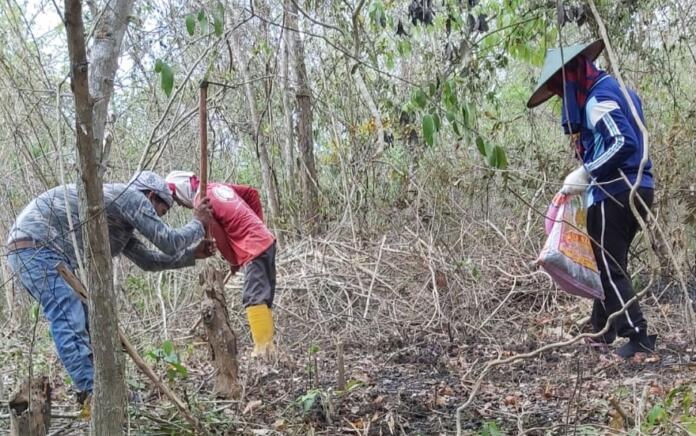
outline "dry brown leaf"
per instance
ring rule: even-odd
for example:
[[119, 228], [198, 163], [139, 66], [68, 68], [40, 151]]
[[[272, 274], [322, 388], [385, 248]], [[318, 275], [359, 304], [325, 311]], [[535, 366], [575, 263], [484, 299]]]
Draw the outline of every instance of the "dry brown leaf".
[[373, 407], [378, 408], [382, 407], [383, 404], [385, 399], [383, 395], [379, 395], [379, 396], [375, 398], [372, 402]]
[[286, 426], [286, 422], [285, 420], [281, 418], [282, 419], [277, 419], [273, 424], [273, 428], [277, 431], [282, 431]]
[[449, 386], [445, 385], [440, 388], [438, 393], [441, 395], [448, 396], [452, 396], [454, 395], [454, 391]]
[[254, 400], [249, 402], [246, 406], [243, 411], [244, 416], [245, 415], [252, 412], [253, 410], [262, 405], [262, 401], [260, 400]]
[[516, 396], [512, 395], [507, 395], [504, 399], [504, 404], [508, 406], [516, 406], [518, 402], [518, 398]]
[[625, 423], [623, 418], [620, 414], [616, 413], [611, 417], [609, 424], [609, 426], [611, 429], [620, 431], [624, 429], [624, 425]]
[[640, 364], [645, 363], [647, 356], [647, 354], [646, 353], [638, 352], [631, 358], [631, 361], [636, 364]]
[[550, 384], [551, 383], [547, 382], [543, 390], [542, 395], [545, 399], [549, 400], [549, 399], [553, 398], [554, 394], [553, 389]]
[[649, 392], [651, 396], [662, 397], [665, 395], [665, 391], [662, 386], [661, 386], [655, 382], [652, 382], [650, 388], [649, 387]]
[[660, 361], [660, 356], [656, 353], [654, 353], [649, 356], [646, 357], [645, 362], [648, 363], [655, 363]]

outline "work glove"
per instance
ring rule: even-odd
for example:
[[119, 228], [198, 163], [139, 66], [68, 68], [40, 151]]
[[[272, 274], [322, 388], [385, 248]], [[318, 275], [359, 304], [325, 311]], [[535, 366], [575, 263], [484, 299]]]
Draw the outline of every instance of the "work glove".
[[249, 324], [254, 344], [254, 349], [252, 353], [252, 357], [257, 358], [263, 358], [269, 361], [275, 350], [273, 342], [274, 332], [274, 327], [272, 313], [271, 309], [265, 304], [253, 305], [246, 308], [247, 317]]
[[589, 175], [587, 171], [584, 166], [581, 166], [572, 172], [565, 178], [564, 183], [560, 191], [561, 194], [570, 195], [574, 195], [583, 193], [587, 188], [589, 184]]

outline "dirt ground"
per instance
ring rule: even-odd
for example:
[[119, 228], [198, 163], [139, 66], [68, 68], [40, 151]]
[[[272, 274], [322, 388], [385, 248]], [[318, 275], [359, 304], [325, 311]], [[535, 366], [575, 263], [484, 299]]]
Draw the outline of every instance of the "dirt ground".
[[[227, 287], [233, 326], [239, 338], [242, 399], [221, 401], [211, 394], [213, 374], [201, 326], [192, 331], [198, 316], [201, 293], [192, 290], [178, 304], [177, 309], [167, 313], [167, 331], [187, 372], [186, 378], [175, 375], [171, 383], [213, 434], [288, 435], [322, 434], [413, 435], [456, 434], [456, 409], [466, 402], [486, 363], [570, 338], [582, 331], [581, 319], [589, 314], [590, 302], [565, 295], [551, 287], [547, 279], [534, 273], [482, 283], [474, 269], [447, 269], [438, 254], [398, 263], [396, 255], [407, 247], [392, 247], [392, 257], [387, 250], [367, 256], [344, 252], [345, 259], [314, 246], [314, 261], [299, 255], [307, 250], [286, 253], [279, 262], [279, 293], [275, 310], [279, 349], [274, 360], [268, 363], [250, 359], [251, 344], [239, 297], [239, 278], [235, 278]], [[527, 359], [493, 368], [483, 379], [471, 403], [461, 413], [462, 434], [476, 435], [521, 434], [531, 435], [564, 434], [643, 434], [688, 434], [695, 408], [684, 392], [696, 393], [696, 354], [684, 324], [681, 304], [650, 296], [643, 305], [653, 330], [659, 334], [657, 354], [624, 361], [593, 349], [581, 341]], [[157, 435], [187, 434], [189, 428], [175, 410], [129, 363], [127, 375], [130, 393], [129, 434]], [[52, 435], [85, 433], [88, 424], [79, 418], [69, 383], [41, 319], [38, 324], [33, 362], [36, 371], [50, 375], [54, 388]], [[121, 317], [129, 335], [144, 355], [162, 340], [163, 322], [152, 292], [142, 304], [136, 304]], [[26, 367], [32, 328], [5, 333], [0, 350], [4, 399]], [[337, 343], [343, 346], [345, 388], [339, 391]], [[0, 426], [5, 433], [9, 426], [6, 406], [2, 407]], [[665, 401], [670, 395], [681, 400], [679, 411]], [[150, 363], [166, 378], [166, 366], [151, 359]], [[385, 267], [383, 284], [372, 272]], [[124, 292], [129, 296], [137, 291], [127, 286]], [[288, 274], [289, 268], [302, 273]]]

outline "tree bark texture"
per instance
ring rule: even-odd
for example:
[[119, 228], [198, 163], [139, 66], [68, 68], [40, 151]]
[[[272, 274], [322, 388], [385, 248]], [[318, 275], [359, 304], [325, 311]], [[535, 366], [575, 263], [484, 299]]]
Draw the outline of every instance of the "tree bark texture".
[[293, 109], [290, 103], [290, 82], [289, 78], [290, 70], [289, 66], [290, 60], [290, 32], [284, 29], [280, 58], [282, 81], [282, 96], [283, 116], [285, 127], [285, 138], [282, 149], [285, 172], [285, 181], [288, 191], [287, 197], [293, 198], [296, 191], [295, 182], [295, 149], [294, 134]]
[[42, 436], [47, 434], [50, 427], [51, 419], [51, 388], [48, 377], [42, 376], [31, 381], [27, 380], [23, 382], [19, 389], [12, 397], [9, 402], [10, 416], [10, 436]]
[[202, 304], [202, 318], [207, 334], [211, 355], [212, 364], [216, 371], [214, 386], [213, 390], [218, 397], [229, 399], [238, 399], [242, 391], [238, 381], [237, 340], [229, 321], [226, 299], [224, 293], [224, 272], [209, 266], [199, 277], [204, 290], [205, 298]]
[[319, 212], [318, 193], [319, 189], [314, 152], [313, 121], [311, 94], [305, 61], [304, 48], [299, 32], [297, 15], [298, 11], [294, 0], [286, 0], [287, 22], [287, 28], [296, 30], [289, 30], [289, 48], [294, 69], [295, 85], [295, 94], [298, 114], [297, 137], [300, 159], [300, 167], [303, 202], [303, 220], [310, 234], [314, 234], [318, 230]]
[[100, 164], [100, 172], [103, 176], [109, 156], [110, 148], [104, 141], [104, 132], [108, 114], [108, 108], [113, 91], [116, 72], [118, 68], [118, 61], [123, 39], [126, 31], [134, 0], [115, 0], [105, 3], [105, 9], [96, 25], [93, 44], [90, 48], [90, 65], [89, 86], [90, 94], [94, 100], [93, 117], [93, 132], [95, 144], [100, 144], [96, 151], [97, 160]]
[[83, 230], [83, 243], [87, 268], [87, 287], [92, 290], [89, 302], [89, 320], [94, 361], [94, 390], [92, 400], [92, 432], [99, 435], [121, 434], [126, 411], [125, 404], [124, 364], [118, 335], [117, 312], [117, 299], [113, 289], [111, 256], [107, 224], [104, 208], [103, 187], [96, 150], [102, 146], [95, 141], [93, 129], [93, 101], [89, 93], [88, 72], [81, 2], [77, 0], [65, 0], [65, 20], [70, 62], [71, 82], [75, 103], [77, 147], [81, 181], [84, 188], [84, 201], [80, 203], [81, 214], [85, 219]]

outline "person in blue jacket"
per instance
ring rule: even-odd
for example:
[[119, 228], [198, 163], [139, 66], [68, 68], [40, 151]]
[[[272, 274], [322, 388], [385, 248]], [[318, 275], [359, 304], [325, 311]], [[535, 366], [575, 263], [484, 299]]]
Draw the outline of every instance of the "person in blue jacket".
[[[566, 178], [560, 192], [567, 195], [586, 194], [588, 208], [587, 225], [601, 277], [605, 300], [594, 300], [591, 322], [595, 333], [603, 330], [610, 315], [624, 308], [635, 295], [627, 269], [629, 248], [639, 228], [639, 224], [629, 205], [629, 197], [632, 186], [639, 183], [635, 203], [643, 219], [653, 202], [654, 192], [652, 162], [648, 159], [641, 168], [644, 153], [643, 138], [635, 118], [617, 80], [609, 74], [597, 68], [593, 62], [604, 48], [602, 39], [588, 44], [581, 44], [548, 51], [537, 88], [526, 105], [531, 108], [540, 104], [555, 95], [562, 98], [561, 116], [564, 132], [571, 136], [577, 158], [583, 163]], [[628, 358], [639, 352], [651, 353], [654, 349], [656, 336], [647, 334], [647, 323], [639, 305], [636, 301], [621, 315], [615, 318], [608, 332], [594, 341], [600, 344], [611, 344], [617, 336], [630, 338], [628, 342], [615, 351], [618, 355]], [[629, 95], [642, 122], [643, 118], [641, 101], [633, 90], [628, 90]]]

